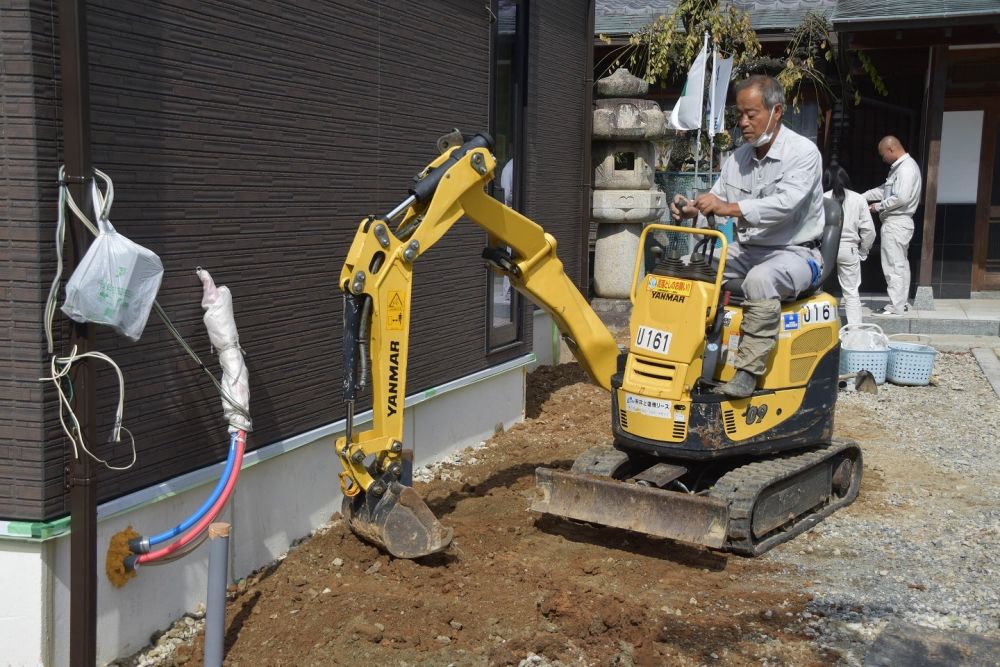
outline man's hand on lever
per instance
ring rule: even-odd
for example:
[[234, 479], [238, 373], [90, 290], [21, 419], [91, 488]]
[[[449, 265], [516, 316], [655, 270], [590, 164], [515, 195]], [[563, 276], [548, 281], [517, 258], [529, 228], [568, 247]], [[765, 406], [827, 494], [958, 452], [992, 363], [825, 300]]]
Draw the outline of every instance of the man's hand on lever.
[[693, 202], [680, 194], [676, 194], [670, 208], [672, 218], [676, 223], [683, 219], [696, 218], [699, 213], [706, 216], [713, 227], [716, 218], [725, 218], [730, 217], [739, 218], [743, 215], [738, 204], [726, 202], [711, 193], [702, 193]]
[[725, 218], [730, 217], [739, 218], [742, 214], [738, 203], [730, 203], [722, 200], [712, 193], [705, 193], [698, 196], [693, 203], [693, 207], [699, 212], [707, 217], [714, 216], [718, 218]]
[[679, 194], [676, 194], [670, 208], [672, 218], [676, 223], [684, 219], [691, 219], [697, 217], [698, 211], [689, 199]]

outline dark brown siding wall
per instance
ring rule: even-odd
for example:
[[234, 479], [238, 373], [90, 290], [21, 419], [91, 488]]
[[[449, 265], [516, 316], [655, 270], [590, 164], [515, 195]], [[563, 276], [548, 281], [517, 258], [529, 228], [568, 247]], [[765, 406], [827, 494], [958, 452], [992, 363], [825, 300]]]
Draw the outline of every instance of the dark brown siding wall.
[[[341, 419], [341, 298], [336, 283], [346, 250], [362, 215], [386, 212], [403, 198], [411, 178], [435, 155], [435, 138], [454, 127], [469, 131], [488, 127], [490, 17], [483, 4], [463, 0], [358, 2], [170, 1], [129, 2], [89, 2], [93, 164], [113, 177], [116, 190], [111, 219], [121, 233], [159, 253], [166, 270], [158, 300], [210, 367], [217, 370], [201, 320], [200, 287], [193, 270], [202, 265], [233, 292], [237, 321], [250, 372], [254, 430], [247, 444], [252, 449]], [[53, 241], [60, 121], [54, 73], [51, 3], [34, 0], [6, 4], [2, 20], [4, 65], [0, 73], [5, 138], [3, 150], [6, 214], [0, 316], [12, 342], [0, 380], [0, 518], [39, 520], [66, 513], [62, 473], [67, 451], [52, 393], [35, 382], [46, 364], [40, 316], [54, 267]], [[100, 500], [109, 499], [223, 459], [227, 444], [219, 398], [153, 314], [140, 341], [132, 344], [102, 329], [97, 346], [119, 362], [127, 381], [125, 424], [135, 435], [139, 461], [129, 473], [100, 472]], [[479, 255], [486, 235], [464, 221], [417, 263], [408, 393], [439, 384], [525, 353], [527, 345], [485, 355], [485, 273]], [[580, 276], [578, 233], [580, 135], [542, 132], [547, 124], [566, 128], [565, 115], [578, 116], [586, 35], [582, 16], [560, 28], [555, 8], [532, 9], [539, 19], [536, 66], [574, 61], [571, 85], [537, 94], [531, 122], [555, 153], [535, 159], [526, 180], [553, 184], [530, 200], [532, 213], [555, 230], [567, 269]], [[106, 438], [117, 398], [114, 375], [102, 369], [98, 381], [99, 440]], [[128, 460], [126, 445], [96, 448], [119, 465]], [[566, 0], [560, 18], [577, 17], [576, 3]], [[562, 79], [558, 69], [542, 76]]]
[[557, 238], [557, 250], [566, 272], [583, 292], [587, 293], [587, 257], [585, 243], [589, 209], [584, 210], [584, 194], [589, 188], [590, 179], [588, 118], [592, 112], [589, 103], [589, 77], [591, 69], [591, 40], [580, 39], [580, 35], [588, 35], [590, 3], [586, 0], [549, 0], [530, 3], [531, 41], [527, 127], [529, 175], [525, 184], [527, 214]]
[[[0, 516], [39, 517], [45, 498], [61, 492], [61, 479], [54, 481], [63, 466], [61, 450], [43, 451], [47, 432], [45, 402], [53, 397], [37, 379], [43, 374], [45, 345], [41, 324], [48, 285], [55, 267], [55, 255], [48, 250], [52, 247], [56, 172], [53, 168], [56, 130], [52, 120], [56, 103], [52, 81], [52, 17], [46, 14], [51, 3], [38, 0], [11, 0], [0, 6], [0, 199], [0, 341]], [[40, 229], [39, 221], [44, 221], [47, 229]]]

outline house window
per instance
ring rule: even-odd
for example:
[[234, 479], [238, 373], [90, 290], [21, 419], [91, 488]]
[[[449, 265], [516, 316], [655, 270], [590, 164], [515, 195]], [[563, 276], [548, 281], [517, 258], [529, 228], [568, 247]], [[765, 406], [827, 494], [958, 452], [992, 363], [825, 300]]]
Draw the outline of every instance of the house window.
[[783, 110], [782, 124], [817, 144], [818, 136], [819, 107], [816, 100], [800, 100], [799, 107], [796, 111], [790, 103]]
[[[492, 101], [490, 131], [496, 142], [497, 167], [492, 186], [492, 195], [514, 209], [522, 210], [522, 162], [524, 135], [524, 108], [527, 79], [527, 0], [493, 0], [491, 9], [494, 15], [491, 53]], [[487, 348], [492, 351], [517, 343], [521, 335], [521, 296], [511, 288], [508, 279], [488, 270], [488, 307]]]

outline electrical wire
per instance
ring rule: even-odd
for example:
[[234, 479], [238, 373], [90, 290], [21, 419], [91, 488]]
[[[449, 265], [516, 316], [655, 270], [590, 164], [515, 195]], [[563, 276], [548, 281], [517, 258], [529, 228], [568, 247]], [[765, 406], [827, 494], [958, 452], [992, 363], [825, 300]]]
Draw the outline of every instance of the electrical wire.
[[220, 395], [231, 407], [233, 411], [250, 421], [250, 415], [247, 410], [241, 407], [240, 403], [227, 392], [209, 368], [205, 365], [197, 354], [184, 339], [169, 318], [158, 302], [154, 301], [153, 305], [153, 309], [161, 319], [167, 329], [186, 352], [205, 373], [210, 379], [215, 386]]
[[[56, 271], [47, 300], [44, 318], [44, 326], [47, 342], [47, 348], [48, 354], [52, 354], [54, 350], [54, 343], [52, 329], [58, 293], [63, 266], [62, 250], [64, 245], [65, 235], [65, 213], [67, 188], [60, 185], [56, 232], [56, 256], [57, 262]], [[65, 166], [59, 166], [59, 181], [63, 182], [65, 175]]]
[[[66, 219], [65, 208], [69, 207], [82, 224], [96, 237], [100, 232], [75, 202], [65, 180], [65, 166], [61, 166], [58, 173], [60, 182], [56, 236], [57, 269], [47, 299], [44, 318], [44, 326], [50, 360], [50, 376], [39, 379], [52, 381], [59, 398], [59, 417], [62, 428], [72, 444], [74, 457], [79, 459], [81, 451], [111, 470], [128, 470], [136, 463], [137, 455], [133, 434], [122, 424], [124, 408], [124, 378], [120, 368], [111, 358], [101, 352], [91, 351], [79, 354], [75, 345], [67, 358], [54, 355], [53, 323], [63, 267], [63, 248], [65, 241]], [[127, 466], [114, 466], [99, 457], [87, 448], [79, 421], [72, 408], [73, 383], [70, 374], [73, 364], [84, 359], [104, 360], [113, 367], [119, 380], [119, 397], [111, 440], [120, 442], [122, 430], [127, 433], [131, 441], [132, 459]], [[182, 558], [200, 546], [207, 536], [206, 528], [216, 518], [230, 498], [239, 474], [245, 449], [246, 430], [235, 430], [231, 436], [229, 453], [224, 471], [212, 493], [192, 515], [173, 528], [141, 542], [146, 548], [181, 535], [177, 541], [154, 552], [140, 554], [133, 562], [135, 568], [140, 564], [165, 564]], [[231, 409], [249, 420], [249, 413], [234, 400], [181, 335], [160, 305], [154, 300], [153, 306], [166, 328], [185, 351], [209, 377]], [[113, 201], [114, 189], [110, 176], [95, 168], [94, 174], [104, 181], [106, 190], [102, 193], [95, 180], [91, 182], [93, 197], [99, 219], [107, 219]], [[63, 387], [64, 380], [69, 392], [69, 397]], [[70, 424], [65, 416], [68, 411]]]
[[[63, 430], [72, 443], [75, 458], [80, 458], [80, 449], [94, 460], [113, 470], [128, 470], [135, 464], [137, 456], [134, 438], [129, 430], [122, 425], [124, 406], [124, 377], [118, 365], [109, 357], [101, 352], [92, 351], [77, 355], [77, 347], [74, 345], [68, 357], [51, 357], [50, 364], [51, 376], [38, 379], [42, 381], [48, 380], [53, 382], [58, 396], [60, 405], [59, 416]], [[82, 429], [72, 407], [70, 399], [63, 390], [62, 381], [65, 379], [71, 381], [69, 374], [74, 363], [87, 358], [99, 359], [106, 362], [114, 368], [119, 381], [119, 394], [115, 420], [110, 441], [121, 442], [121, 431], [126, 431], [131, 441], [132, 459], [127, 466], [115, 466], [102, 459], [88, 449], [83, 438]], [[72, 429], [67, 425], [65, 416], [68, 411], [72, 424]]]
[[[57, 305], [59, 287], [63, 266], [62, 248], [64, 244], [66, 223], [65, 210], [67, 206], [87, 229], [95, 236], [99, 233], [98, 229], [76, 203], [65, 181], [65, 166], [61, 166], [58, 172], [60, 185], [56, 237], [57, 270], [47, 300], [45, 312], [45, 330], [49, 355], [54, 351], [53, 321]], [[233, 411], [249, 420], [250, 415], [223, 387], [215, 376], [186, 341], [158, 302], [154, 301], [153, 308], [169, 332], [183, 349], [210, 379], [223, 399], [232, 407]], [[105, 192], [101, 192], [100, 188], [93, 184], [93, 195], [101, 217], [107, 217], [114, 199], [114, 186], [112, 180], [105, 172], [95, 168], [93, 173], [105, 182]]]

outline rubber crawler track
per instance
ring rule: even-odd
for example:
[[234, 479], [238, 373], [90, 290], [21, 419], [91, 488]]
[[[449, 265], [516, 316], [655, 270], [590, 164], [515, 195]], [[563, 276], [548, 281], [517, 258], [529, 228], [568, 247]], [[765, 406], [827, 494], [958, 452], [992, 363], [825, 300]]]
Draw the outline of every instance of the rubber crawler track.
[[[725, 550], [744, 556], [757, 556], [802, 533], [836, 510], [853, 502], [859, 491], [862, 468], [862, 453], [857, 444], [850, 441], [834, 440], [831, 444], [815, 447], [803, 453], [798, 453], [764, 461], [754, 462], [732, 470], [719, 479], [711, 489], [709, 496], [725, 499], [729, 502], [730, 514]], [[770, 486], [841, 454], [853, 451], [855, 464], [849, 489], [845, 496], [826, 503], [816, 511], [804, 514], [792, 524], [758, 542], [753, 535], [751, 525], [754, 506], [760, 494]]]

